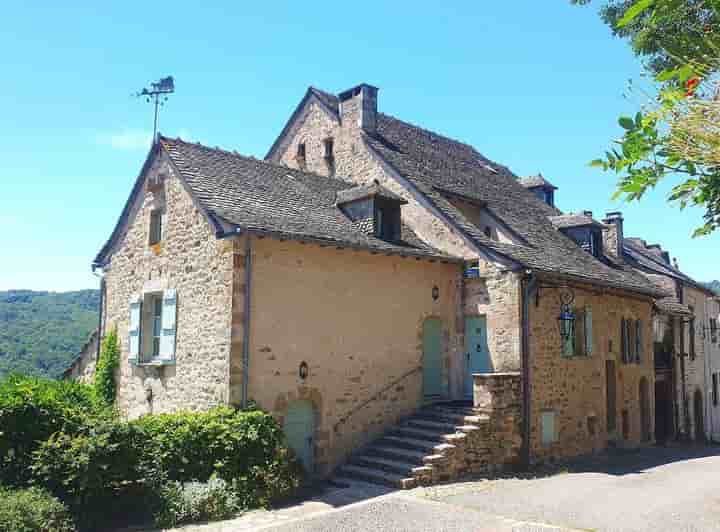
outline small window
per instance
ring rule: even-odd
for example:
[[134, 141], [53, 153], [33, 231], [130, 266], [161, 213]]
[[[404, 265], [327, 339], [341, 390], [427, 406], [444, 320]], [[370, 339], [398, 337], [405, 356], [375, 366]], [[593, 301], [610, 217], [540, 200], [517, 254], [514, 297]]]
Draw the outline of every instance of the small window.
[[305, 159], [306, 155], [306, 147], [305, 143], [299, 143], [297, 147], [297, 153], [296, 157], [299, 159]]
[[324, 158], [330, 160], [328, 159], [333, 159], [334, 155], [334, 142], [332, 138], [327, 138], [329, 139], [325, 139], [323, 143], [324, 147]]
[[716, 406], [718, 405], [718, 373], [713, 373], [712, 376], [712, 397], [713, 405]]
[[557, 442], [557, 432], [556, 421], [557, 413], [554, 411], [543, 411], [541, 419], [541, 443], [546, 446]]
[[715, 318], [711, 318], [710, 321], [710, 334], [711, 342], [713, 343], [717, 343], [718, 341], [718, 320]]
[[[696, 356], [695, 347], [695, 320], [694, 316], [690, 319], [689, 326], [689, 352], [691, 360], [695, 360]], [[695, 312], [694, 311], [693, 307], [689, 307], [691, 311]]]
[[157, 244], [161, 241], [162, 237], [162, 212], [159, 210], [153, 210], [150, 215], [149, 243], [151, 245]]
[[401, 236], [400, 219], [400, 209], [396, 207], [376, 207], [375, 212], [375, 233], [377, 237], [383, 239], [383, 240], [394, 241], [400, 240]]
[[493, 238], [492, 233], [492, 228], [489, 226], [485, 226], [484, 231], [485, 236], [492, 239]]
[[151, 353], [153, 358], [159, 357], [160, 347], [160, 341], [162, 333], [162, 299], [161, 295], [154, 295], [152, 298], [152, 306], [153, 310], [152, 319], [152, 346]]

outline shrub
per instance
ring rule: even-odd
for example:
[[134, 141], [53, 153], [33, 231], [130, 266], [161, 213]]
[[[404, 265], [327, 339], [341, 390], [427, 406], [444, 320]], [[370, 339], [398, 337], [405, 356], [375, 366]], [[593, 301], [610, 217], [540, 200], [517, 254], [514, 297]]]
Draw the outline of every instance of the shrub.
[[37, 488], [14, 490], [0, 487], [0, 532], [73, 532], [75, 528], [67, 509], [62, 503], [45, 491]]
[[163, 486], [160, 490], [154, 517], [155, 525], [161, 528], [173, 527], [185, 523], [226, 519], [233, 517], [244, 509], [242, 502], [236, 491], [227, 483], [221, 479], [213, 478], [206, 483], [187, 483], [171, 482]]
[[95, 390], [99, 399], [109, 406], [114, 404], [116, 396], [116, 386], [115, 373], [119, 365], [119, 352], [116, 329], [113, 329], [103, 340], [99, 357], [96, 367], [94, 382]]
[[155, 459], [169, 480], [181, 482], [195, 481], [206, 482], [212, 477], [217, 477], [233, 484], [247, 506], [264, 505], [291, 492], [299, 485], [301, 470], [284, 445], [282, 433], [272, 416], [258, 410], [250, 411], [239, 411], [226, 407], [218, 407], [207, 412], [187, 412], [146, 416], [131, 423], [140, 429], [146, 439], [145, 449], [149, 454], [147, 460]]
[[8, 485], [23, 486], [29, 479], [29, 470], [32, 460], [32, 453], [55, 432], [62, 431], [73, 433], [84, 431], [95, 424], [98, 418], [111, 418], [113, 413], [98, 406], [95, 394], [91, 386], [73, 382], [48, 380], [43, 378], [25, 377], [13, 375], [0, 382], [0, 478]]
[[78, 516], [78, 523], [82, 528], [95, 527], [114, 518], [121, 509], [127, 507], [130, 500], [144, 497], [154, 478], [152, 469], [143, 460], [143, 439], [137, 429], [127, 423], [111, 420], [103, 422], [87, 433], [69, 434], [63, 431], [54, 434], [40, 445], [35, 453], [32, 468], [33, 482], [46, 488], [68, 506], [74, 515]]

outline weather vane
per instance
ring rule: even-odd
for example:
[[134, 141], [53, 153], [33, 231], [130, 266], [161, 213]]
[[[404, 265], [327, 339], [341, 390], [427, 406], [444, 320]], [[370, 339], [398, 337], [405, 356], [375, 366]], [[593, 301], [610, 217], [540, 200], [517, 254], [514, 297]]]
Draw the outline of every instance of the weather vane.
[[168, 76], [150, 84], [150, 88], [144, 88], [134, 96], [139, 98], [144, 96], [148, 103], [154, 103], [154, 116], [153, 143], [154, 143], [157, 137], [158, 115], [160, 105], [161, 107], [168, 99], [168, 95], [174, 93], [174, 80], [173, 76]]

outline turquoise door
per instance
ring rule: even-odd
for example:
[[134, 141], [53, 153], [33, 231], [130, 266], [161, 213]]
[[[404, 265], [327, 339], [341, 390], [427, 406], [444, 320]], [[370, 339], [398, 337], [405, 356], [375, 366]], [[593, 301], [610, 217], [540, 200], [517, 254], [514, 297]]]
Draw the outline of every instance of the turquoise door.
[[487, 340], [486, 318], [483, 316], [465, 316], [465, 358], [466, 362], [465, 383], [465, 395], [472, 398], [473, 392], [473, 383], [472, 374], [492, 371]]
[[423, 325], [423, 392], [425, 399], [430, 399], [439, 398], [442, 394], [442, 321], [438, 318], [427, 318]]
[[284, 429], [287, 443], [301, 462], [307, 473], [312, 473], [314, 465], [314, 444], [315, 420], [314, 409], [311, 401], [295, 401], [289, 405], [284, 423]]

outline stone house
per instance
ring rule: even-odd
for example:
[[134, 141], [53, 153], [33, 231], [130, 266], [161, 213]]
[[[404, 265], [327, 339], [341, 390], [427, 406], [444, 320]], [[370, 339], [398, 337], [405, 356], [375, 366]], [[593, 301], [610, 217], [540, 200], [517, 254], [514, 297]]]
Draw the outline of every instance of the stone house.
[[666, 292], [666, 296], [656, 300], [653, 321], [653, 328], [656, 377], [656, 438], [661, 441], [673, 438], [705, 440], [720, 432], [716, 409], [718, 401], [718, 380], [720, 376], [720, 345], [717, 332], [717, 298], [714, 293], [678, 269], [677, 260], [672, 264], [669, 253], [657, 244], [648, 245], [646, 241], [639, 238], [624, 238], [624, 253], [627, 263]]
[[613, 442], [634, 446], [654, 439], [654, 373], [651, 326], [653, 302], [665, 293], [624, 262], [622, 227], [614, 217], [598, 223], [590, 213], [562, 214], [554, 205], [555, 188], [541, 176], [521, 180], [471, 147], [377, 112], [377, 89], [364, 84], [336, 96], [309, 88], [264, 161], [161, 136], [150, 151], [113, 233], [93, 263], [102, 273], [101, 334], [116, 327], [121, 344], [117, 405], [127, 417], [223, 404], [243, 405], [250, 399], [275, 415], [285, 429], [291, 446], [312, 473], [325, 476], [350, 459], [339, 474], [409, 486], [510, 463], [543, 461], [593, 452]]
[[[364, 84], [335, 95], [309, 87], [266, 156], [268, 160], [330, 176], [339, 176], [359, 185], [376, 182], [407, 200], [402, 216], [421, 239], [445, 253], [466, 260], [466, 273], [459, 286], [462, 309], [451, 334], [452, 345], [448, 358], [447, 396], [456, 400], [467, 396], [472, 387], [472, 375], [479, 372], [523, 371], [524, 459], [530, 461], [589, 452], [607, 445], [608, 438], [637, 442], [651, 439], [654, 378], [650, 331], [652, 300], [659, 290], [623, 263], [615, 225], [596, 222], [589, 216], [566, 216], [554, 206], [555, 187], [540, 176], [521, 180], [501, 165], [487, 159], [472, 147], [378, 112], [378, 89]], [[559, 298], [565, 298], [578, 318], [578, 337], [563, 354], [558, 333]], [[632, 360], [621, 352], [620, 323], [632, 324]], [[484, 343], [480, 347], [474, 336], [479, 330]]]
[[100, 347], [98, 333], [97, 329], [91, 332], [91, 333], [79, 352], [68, 367], [62, 374], [62, 378], [68, 380], [76, 380], [80, 382], [89, 383], [93, 382], [95, 371], [95, 367]]

